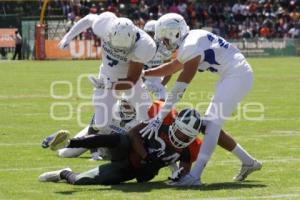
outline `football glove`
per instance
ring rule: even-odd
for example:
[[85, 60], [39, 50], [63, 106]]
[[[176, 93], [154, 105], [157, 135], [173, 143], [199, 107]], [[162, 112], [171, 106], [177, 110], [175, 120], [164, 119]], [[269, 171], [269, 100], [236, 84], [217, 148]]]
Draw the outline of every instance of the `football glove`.
[[58, 47], [63, 50], [64, 50], [68, 49], [69, 45], [69, 44], [71, 41], [72, 40], [67, 40], [65, 37], [59, 42]]
[[144, 138], [145, 138], [147, 135], [149, 140], [153, 135], [158, 135], [158, 131], [162, 123], [162, 119], [159, 117], [154, 117], [156, 118], [151, 119], [145, 123], [148, 124], [142, 129], [140, 131], [141, 137]]
[[104, 79], [99, 79], [94, 76], [92, 76], [92, 75], [88, 77], [89, 80], [94, 87], [98, 89], [112, 89], [113, 85], [113, 81], [112, 83], [109, 79], [102, 80]]
[[173, 181], [178, 181], [182, 175], [183, 169], [185, 168], [182, 167], [177, 170], [173, 172], [172, 173], [170, 177], [168, 177], [168, 180]]

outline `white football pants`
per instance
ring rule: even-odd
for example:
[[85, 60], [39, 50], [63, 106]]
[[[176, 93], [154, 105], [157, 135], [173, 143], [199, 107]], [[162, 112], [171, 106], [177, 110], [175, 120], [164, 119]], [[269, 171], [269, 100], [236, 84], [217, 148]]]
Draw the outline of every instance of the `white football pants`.
[[99, 129], [103, 128], [107, 125], [111, 123], [113, 117], [118, 119], [119, 115], [114, 112], [118, 109], [113, 109], [117, 102], [119, 98], [124, 98], [129, 101], [131, 105], [135, 107], [137, 114], [137, 120], [147, 120], [148, 116], [147, 111], [151, 104], [151, 100], [149, 95], [147, 91], [142, 87], [142, 80], [140, 79], [131, 89], [123, 91], [112, 90], [102, 89], [94, 89], [93, 101], [95, 110], [95, 127]]

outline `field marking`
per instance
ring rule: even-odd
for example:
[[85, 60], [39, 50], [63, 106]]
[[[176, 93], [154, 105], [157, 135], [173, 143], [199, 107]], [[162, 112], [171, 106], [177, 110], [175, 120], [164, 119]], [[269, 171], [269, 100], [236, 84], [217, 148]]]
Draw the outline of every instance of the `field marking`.
[[2, 100], [13, 99], [27, 99], [42, 98], [51, 98], [51, 96], [50, 95], [46, 95], [30, 94], [23, 94], [19, 95], [0, 95], [0, 99]]
[[[0, 168], [0, 172], [5, 172], [5, 171], [9, 172], [10, 171], [33, 171], [51, 169], [58, 169], [66, 167], [64, 166], [43, 166], [45, 167], [20, 168]], [[300, 162], [300, 159], [296, 159], [290, 158], [292, 159], [278, 159], [264, 160], [260, 160], [264, 163], [276, 163], [280, 162], [287, 163]], [[239, 162], [238, 160], [225, 160], [223, 161], [212, 161], [207, 165], [213, 165], [211, 166], [217, 165], [222, 165], [220, 166], [229, 165], [240, 163]], [[83, 166], [81, 165], [72, 165], [73, 168], [80, 168]], [[93, 164], [92, 162], [91, 164]]]
[[255, 199], [278, 199], [295, 198], [300, 197], [300, 193], [295, 193], [297, 194], [277, 194], [266, 196], [259, 196], [245, 197], [239, 196], [241, 197], [221, 197], [199, 198], [192, 199], [195, 200], [238, 200]]
[[[6, 172], [21, 171], [32, 171], [47, 170], [47, 169], [50, 170], [56, 170], [66, 168], [66, 166], [49, 166], [47, 167], [41, 167], [25, 168], [0, 168], [1, 173], [2, 172]], [[82, 165], [72, 165], [72, 168], [78, 168], [82, 167]], [[91, 162], [92, 165], [95, 162]]]
[[14, 147], [19, 146], [19, 147], [34, 146], [39, 146], [42, 144], [40, 143], [11, 143], [13, 144], [7, 143], [0, 143], [0, 146], [5, 146], [3, 147], [7, 146], [10, 147], [10, 146]]
[[[268, 163], [295, 163], [300, 162], [300, 159], [294, 158], [284, 159], [276, 158], [278, 159], [274, 158], [276, 159], [260, 160], [263, 164]], [[212, 161], [207, 164], [213, 166], [215, 165], [218, 166], [223, 166], [235, 164], [239, 164], [240, 162], [240, 161], [236, 159], [237, 160], [230, 160], [216, 161]]]
[[280, 134], [300, 134], [300, 131], [290, 130], [272, 130], [271, 133]]

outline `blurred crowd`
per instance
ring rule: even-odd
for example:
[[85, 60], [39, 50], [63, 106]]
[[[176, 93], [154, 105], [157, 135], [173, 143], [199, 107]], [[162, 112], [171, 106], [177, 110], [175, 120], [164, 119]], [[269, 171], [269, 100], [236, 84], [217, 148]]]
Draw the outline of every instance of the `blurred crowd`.
[[[100, 13], [106, 11], [110, 11], [115, 13], [119, 16], [125, 16], [131, 18], [135, 24], [142, 28], [146, 21], [150, 19], [156, 19], [165, 13], [172, 12], [182, 14], [192, 29], [199, 28], [205, 28], [227, 39], [254, 38], [258, 37], [271, 38], [284, 38], [288, 37], [295, 38], [299, 38], [300, 20], [300, 0], [231, 0], [226, 1], [216, 0], [152, 0], [108, 0], [104, 1], [98, 0], [51, 0], [47, 9], [47, 16], [56, 15], [63, 15], [68, 21], [67, 25], [69, 28], [81, 18], [90, 13]], [[35, 2], [41, 10], [42, 0]], [[32, 15], [34, 11], [31, 3], [30, 11], [26, 12]], [[24, 1], [23, 9], [26, 9], [26, 2]]]

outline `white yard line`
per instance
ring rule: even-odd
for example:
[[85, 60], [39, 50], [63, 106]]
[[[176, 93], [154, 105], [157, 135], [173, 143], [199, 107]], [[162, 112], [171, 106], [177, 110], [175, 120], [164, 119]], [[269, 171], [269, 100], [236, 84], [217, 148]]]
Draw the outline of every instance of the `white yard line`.
[[278, 134], [300, 134], [300, 131], [292, 130], [272, 130], [271, 133]]
[[[3, 168], [1, 169], [0, 167], [0, 172], [6, 172], [23, 171], [37, 171], [44, 170], [42, 171], [51, 170], [56, 170], [65, 168], [67, 166], [48, 166], [44, 167], [40, 167], [26, 168]], [[72, 165], [73, 168], [78, 168], [82, 167], [82, 165]]]
[[0, 148], [1, 146], [6, 147], [6, 146], [9, 147], [19, 147], [34, 146], [39, 146], [42, 144], [40, 143], [11, 143], [13, 144], [7, 143], [0, 143]]
[[192, 200], [239, 200], [256, 199], [288, 199], [295, 198], [299, 199], [300, 195], [300, 193], [291, 194], [293, 193], [289, 194], [277, 194], [265, 196], [259, 196], [243, 197], [224, 197], [220, 198], [216, 197], [208, 198], [198, 198]]
[[19, 95], [0, 95], [0, 99], [2, 100], [17, 99], [26, 99], [41, 98], [51, 98], [51, 96], [49, 95], [32, 94], [21, 94]]

